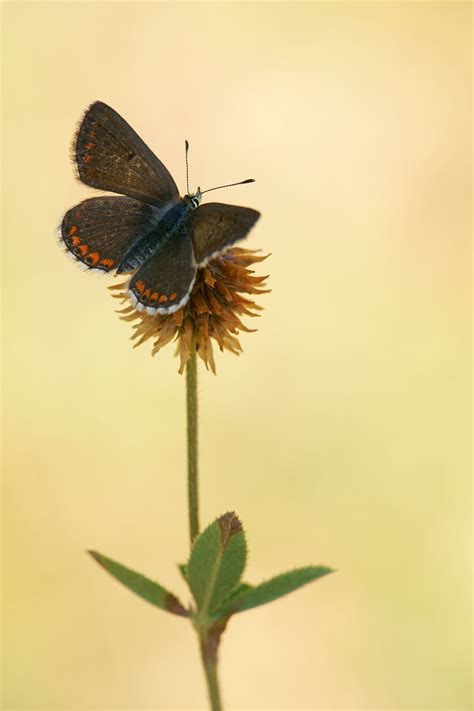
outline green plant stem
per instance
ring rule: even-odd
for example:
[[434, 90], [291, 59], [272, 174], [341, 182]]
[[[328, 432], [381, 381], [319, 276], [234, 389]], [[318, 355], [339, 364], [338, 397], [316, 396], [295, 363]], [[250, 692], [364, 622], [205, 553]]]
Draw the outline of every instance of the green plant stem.
[[[188, 465], [188, 495], [189, 529], [191, 547], [194, 540], [199, 533], [198, 468], [198, 411], [197, 388], [197, 361], [195, 345], [193, 344], [190, 358], [186, 365], [186, 394], [187, 416], [187, 443]], [[215, 636], [209, 635], [209, 629], [197, 629], [200, 641], [201, 655], [206, 678], [209, 698], [212, 711], [222, 711], [217, 674], [217, 651], [220, 635]]]
[[196, 351], [193, 343], [190, 360], [186, 363], [186, 391], [187, 413], [187, 443], [188, 465], [188, 494], [189, 528], [190, 540], [191, 544], [199, 532], [199, 512], [198, 489], [198, 412], [197, 389], [197, 372]]
[[218, 679], [217, 670], [217, 657], [214, 655], [209, 655], [204, 645], [201, 645], [201, 655], [206, 677], [210, 706], [212, 711], [222, 711]]

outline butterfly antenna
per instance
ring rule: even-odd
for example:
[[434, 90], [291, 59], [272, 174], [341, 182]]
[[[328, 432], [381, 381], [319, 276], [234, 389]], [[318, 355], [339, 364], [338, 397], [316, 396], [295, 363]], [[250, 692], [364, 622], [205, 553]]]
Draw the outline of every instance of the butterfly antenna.
[[189, 187], [189, 176], [188, 159], [189, 143], [186, 139], [185, 142], [185, 151], [186, 171], [186, 178], [187, 190], [187, 194], [190, 194]]
[[201, 195], [202, 194], [215, 190], [223, 188], [230, 187], [243, 184], [252, 183], [256, 181], [253, 179], [245, 179], [247, 180], [240, 181], [235, 183], [222, 185], [203, 191], [201, 191]]

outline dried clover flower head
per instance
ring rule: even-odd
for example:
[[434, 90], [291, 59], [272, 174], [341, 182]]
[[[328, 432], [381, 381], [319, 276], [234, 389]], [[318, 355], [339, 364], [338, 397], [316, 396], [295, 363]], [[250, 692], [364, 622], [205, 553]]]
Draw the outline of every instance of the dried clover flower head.
[[258, 256], [255, 251], [235, 247], [209, 261], [207, 265], [199, 270], [189, 300], [186, 305], [173, 314], [155, 315], [137, 311], [130, 301], [126, 282], [108, 287], [115, 292], [113, 296], [128, 304], [120, 312], [123, 319], [133, 323], [134, 332], [131, 337], [137, 347], [149, 339], [154, 339], [153, 355], [170, 342], [177, 341], [177, 354], [180, 358], [179, 372], [183, 373], [186, 363], [190, 357], [192, 344], [196, 344], [196, 351], [208, 369], [216, 372], [212, 340], [216, 341], [221, 351], [227, 349], [238, 355], [242, 350], [238, 337], [240, 331], [252, 332], [241, 321], [242, 316], [256, 317], [262, 308], [245, 295], [255, 295], [269, 292], [264, 287], [268, 276], [254, 276], [250, 266], [265, 259], [268, 255]]

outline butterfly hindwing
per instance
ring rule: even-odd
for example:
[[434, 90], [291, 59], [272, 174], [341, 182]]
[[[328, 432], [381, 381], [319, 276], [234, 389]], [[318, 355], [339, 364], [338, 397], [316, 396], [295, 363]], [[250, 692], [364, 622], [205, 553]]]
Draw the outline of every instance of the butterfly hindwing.
[[125, 195], [159, 207], [179, 199], [179, 191], [170, 173], [127, 122], [113, 109], [105, 103], [97, 101], [87, 110], [77, 132], [74, 149], [74, 157], [76, 161], [80, 179], [86, 184], [92, 187]]
[[183, 306], [188, 301], [196, 275], [197, 267], [194, 257], [193, 248], [187, 223], [159, 245], [155, 253], [139, 269], [131, 279], [128, 288], [131, 299], [137, 310], [163, 314], [168, 313], [173, 313]]
[[155, 208], [128, 197], [105, 196], [85, 200], [68, 211], [63, 218], [61, 225], [61, 238], [68, 251], [80, 262], [89, 267], [107, 272], [116, 269], [121, 260], [133, 244], [142, 236], [154, 230], [157, 218]]
[[190, 229], [194, 248], [195, 258], [198, 265], [203, 265], [212, 257], [228, 248], [237, 241], [244, 238], [260, 216], [259, 212], [250, 208], [217, 203], [208, 203], [197, 208], [192, 215]]

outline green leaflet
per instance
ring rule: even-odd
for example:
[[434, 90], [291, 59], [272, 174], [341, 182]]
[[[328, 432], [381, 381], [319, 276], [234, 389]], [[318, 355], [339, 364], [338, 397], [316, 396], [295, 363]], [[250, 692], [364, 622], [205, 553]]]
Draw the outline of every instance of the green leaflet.
[[115, 578], [133, 592], [154, 605], [168, 612], [181, 616], [189, 616], [188, 611], [183, 607], [178, 598], [160, 585], [146, 577], [95, 551], [88, 551], [93, 558], [108, 572]]
[[236, 599], [239, 599], [242, 594], [253, 587], [252, 585], [242, 582], [236, 587], [228, 597], [223, 601], [222, 606], [226, 608], [230, 606]]
[[209, 526], [195, 539], [186, 571], [186, 577], [199, 611], [205, 613], [211, 613], [219, 607], [239, 583], [245, 566], [246, 558], [246, 545], [243, 530], [240, 522], [234, 512], [230, 512], [223, 515]]
[[307, 566], [307, 567], [296, 569], [277, 576], [256, 586], [252, 586], [232, 596], [225, 603], [219, 611], [219, 616], [243, 611], [268, 603], [293, 591], [311, 582], [332, 572], [332, 569], [324, 566]]

